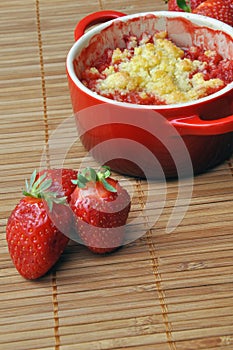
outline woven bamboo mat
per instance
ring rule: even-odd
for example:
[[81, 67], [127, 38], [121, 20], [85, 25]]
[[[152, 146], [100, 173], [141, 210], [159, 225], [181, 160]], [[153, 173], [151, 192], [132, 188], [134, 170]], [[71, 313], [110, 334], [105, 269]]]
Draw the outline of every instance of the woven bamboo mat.
[[[84, 350], [117, 349], [160, 350], [233, 349], [233, 218], [232, 214], [233, 194], [233, 159], [228, 161], [205, 174], [195, 177], [191, 201], [181, 223], [170, 233], [165, 230], [179, 191], [176, 181], [167, 182], [165, 204], [155, 225], [147, 229], [148, 219], [145, 214], [141, 216], [145, 234], [108, 257], [96, 256], [74, 241], [70, 243], [56, 267], [40, 280], [32, 282], [24, 280], [16, 271], [10, 260], [5, 239], [5, 226], [10, 212], [19, 200], [24, 180], [40, 165], [42, 153], [46, 153], [46, 163], [51, 162], [46, 144], [53, 132], [72, 112], [65, 71], [65, 58], [73, 42], [73, 30], [78, 20], [87, 14], [102, 9], [113, 9], [127, 13], [165, 9], [163, 0], [148, 0], [144, 2], [137, 0], [96, 0], [89, 2], [65, 0], [2, 0], [0, 5], [1, 85], [0, 125], [1, 135], [1, 173], [0, 300], [0, 348], [6, 350]], [[145, 204], [147, 188], [143, 181], [131, 179], [130, 184], [134, 191], [131, 218], [139, 216]], [[77, 168], [85, 154], [81, 144], [77, 141], [66, 154], [65, 166]], [[161, 187], [155, 183], [150, 196], [151, 205], [159, 201]], [[177, 204], [179, 210], [181, 216], [183, 208]]]

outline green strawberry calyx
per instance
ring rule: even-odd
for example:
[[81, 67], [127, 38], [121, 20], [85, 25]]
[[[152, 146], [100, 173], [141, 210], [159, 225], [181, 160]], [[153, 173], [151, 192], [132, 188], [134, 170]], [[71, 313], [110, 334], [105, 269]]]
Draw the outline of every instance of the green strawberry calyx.
[[190, 1], [180, 0], [176, 0], [177, 4], [180, 8], [186, 12], [191, 12], [191, 10]]
[[71, 180], [73, 184], [75, 184], [80, 188], [85, 188], [87, 183], [90, 182], [96, 183], [97, 181], [101, 182], [106, 190], [110, 192], [117, 192], [116, 188], [111, 185], [106, 179], [110, 177], [111, 174], [110, 169], [108, 166], [102, 166], [99, 171], [96, 171], [92, 168], [88, 167], [79, 172], [76, 180]]
[[46, 172], [40, 176], [36, 179], [37, 173], [35, 169], [30, 177], [30, 181], [25, 180], [25, 190], [22, 191], [25, 196], [41, 199], [43, 199], [46, 201], [50, 211], [52, 211], [53, 205], [54, 203], [59, 204], [67, 204], [67, 200], [66, 196], [61, 197], [57, 192], [53, 191], [49, 191], [50, 186], [51, 188], [52, 183], [52, 179], [46, 179], [47, 174], [46, 173]]
[[[176, 0], [176, 2], [179, 8], [180, 8], [184, 11], [187, 12], [191, 12], [191, 9], [190, 0]], [[165, 3], [169, 2], [167, 1], [169, 0], [165, 0]]]

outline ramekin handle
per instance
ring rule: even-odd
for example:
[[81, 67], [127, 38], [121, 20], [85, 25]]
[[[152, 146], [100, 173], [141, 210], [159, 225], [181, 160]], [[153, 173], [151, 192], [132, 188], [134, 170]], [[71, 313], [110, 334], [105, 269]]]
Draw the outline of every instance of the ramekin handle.
[[217, 119], [209, 120], [204, 120], [199, 117], [199, 115], [192, 115], [192, 116], [181, 118], [171, 120], [170, 123], [178, 130], [181, 135], [197, 135], [201, 136], [210, 135], [216, 135], [228, 133], [233, 131], [233, 115], [228, 116]]
[[74, 31], [74, 37], [76, 42], [85, 32], [85, 30], [92, 26], [96, 24], [102, 23], [113, 19], [121, 17], [127, 15], [121, 12], [110, 10], [103, 10], [105, 11], [100, 11], [92, 13], [88, 15], [79, 21]]

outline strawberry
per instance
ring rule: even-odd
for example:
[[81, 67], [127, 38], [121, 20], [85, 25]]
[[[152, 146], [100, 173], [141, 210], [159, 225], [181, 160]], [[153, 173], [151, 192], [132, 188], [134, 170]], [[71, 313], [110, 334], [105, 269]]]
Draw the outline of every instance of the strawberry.
[[233, 4], [232, 0], [206, 0], [205, 2], [201, 4], [196, 8], [194, 9], [193, 13], [194, 13], [214, 18], [226, 23], [227, 24], [233, 26]]
[[190, 12], [192, 11], [198, 6], [206, 0], [192, 0], [188, 1], [182, 0], [169, 0], [168, 3], [168, 9], [169, 11], [173, 11], [184, 12], [182, 11]]
[[70, 206], [76, 217], [76, 227], [79, 235], [85, 245], [93, 252], [99, 254], [109, 253], [120, 247], [123, 243], [125, 232], [125, 226], [130, 209], [130, 197], [127, 191], [120, 185], [118, 181], [110, 177], [110, 171], [108, 167], [102, 167], [102, 169], [98, 172], [91, 168], [87, 168], [78, 174], [77, 180], [71, 181], [78, 185], [71, 196]]
[[[63, 193], [69, 195], [71, 190], [68, 188], [68, 184], [65, 180], [65, 188], [58, 193], [52, 190], [53, 186], [57, 187], [57, 182], [52, 180], [53, 176], [58, 173], [58, 170], [53, 171], [48, 171], [48, 178], [46, 178], [47, 173], [44, 171], [38, 176], [34, 170], [29, 183], [26, 180], [26, 190], [23, 192], [24, 196], [15, 207], [8, 220], [6, 228], [6, 238], [10, 255], [15, 267], [22, 276], [27, 279], [36, 279], [44, 275], [57, 261], [64, 250], [69, 240], [57, 227], [51, 217], [54, 210], [54, 206], [56, 206], [56, 215], [57, 221], [62, 221], [68, 230], [71, 225], [71, 219], [70, 210], [68, 211], [67, 201], [66, 196], [62, 196]], [[67, 170], [61, 170], [64, 175], [67, 180], [69, 174], [74, 177], [73, 171]], [[71, 188], [74, 186], [71, 182]]]

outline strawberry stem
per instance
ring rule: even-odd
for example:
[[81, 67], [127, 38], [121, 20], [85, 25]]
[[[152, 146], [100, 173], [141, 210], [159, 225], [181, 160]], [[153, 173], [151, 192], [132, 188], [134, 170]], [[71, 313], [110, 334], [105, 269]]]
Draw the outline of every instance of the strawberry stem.
[[102, 183], [106, 190], [108, 190], [110, 192], [116, 192], [118, 191], [105, 180], [111, 175], [110, 168], [106, 166], [102, 166], [102, 167], [98, 173], [97, 171], [97, 176], [98, 180]]
[[73, 184], [75, 184], [80, 188], [85, 188], [87, 183], [89, 182], [93, 182], [94, 183], [98, 181], [102, 183], [105, 189], [110, 192], [117, 192], [117, 191], [114, 187], [110, 185], [106, 179], [111, 176], [110, 168], [106, 166], [102, 166], [100, 170], [97, 172], [92, 168], [88, 167], [83, 170], [84, 171], [79, 172], [76, 180], [71, 180]]
[[31, 176], [29, 184], [27, 180], [25, 180], [25, 187], [26, 189], [22, 191], [25, 196], [42, 199], [44, 199], [47, 203], [50, 211], [52, 211], [53, 205], [53, 203], [62, 204], [67, 204], [66, 197], [59, 197], [58, 193], [54, 191], [49, 191], [50, 186], [51, 187], [52, 183], [52, 179], [46, 179], [47, 174], [45, 173], [36, 179], [37, 174], [36, 170], [34, 170]]

